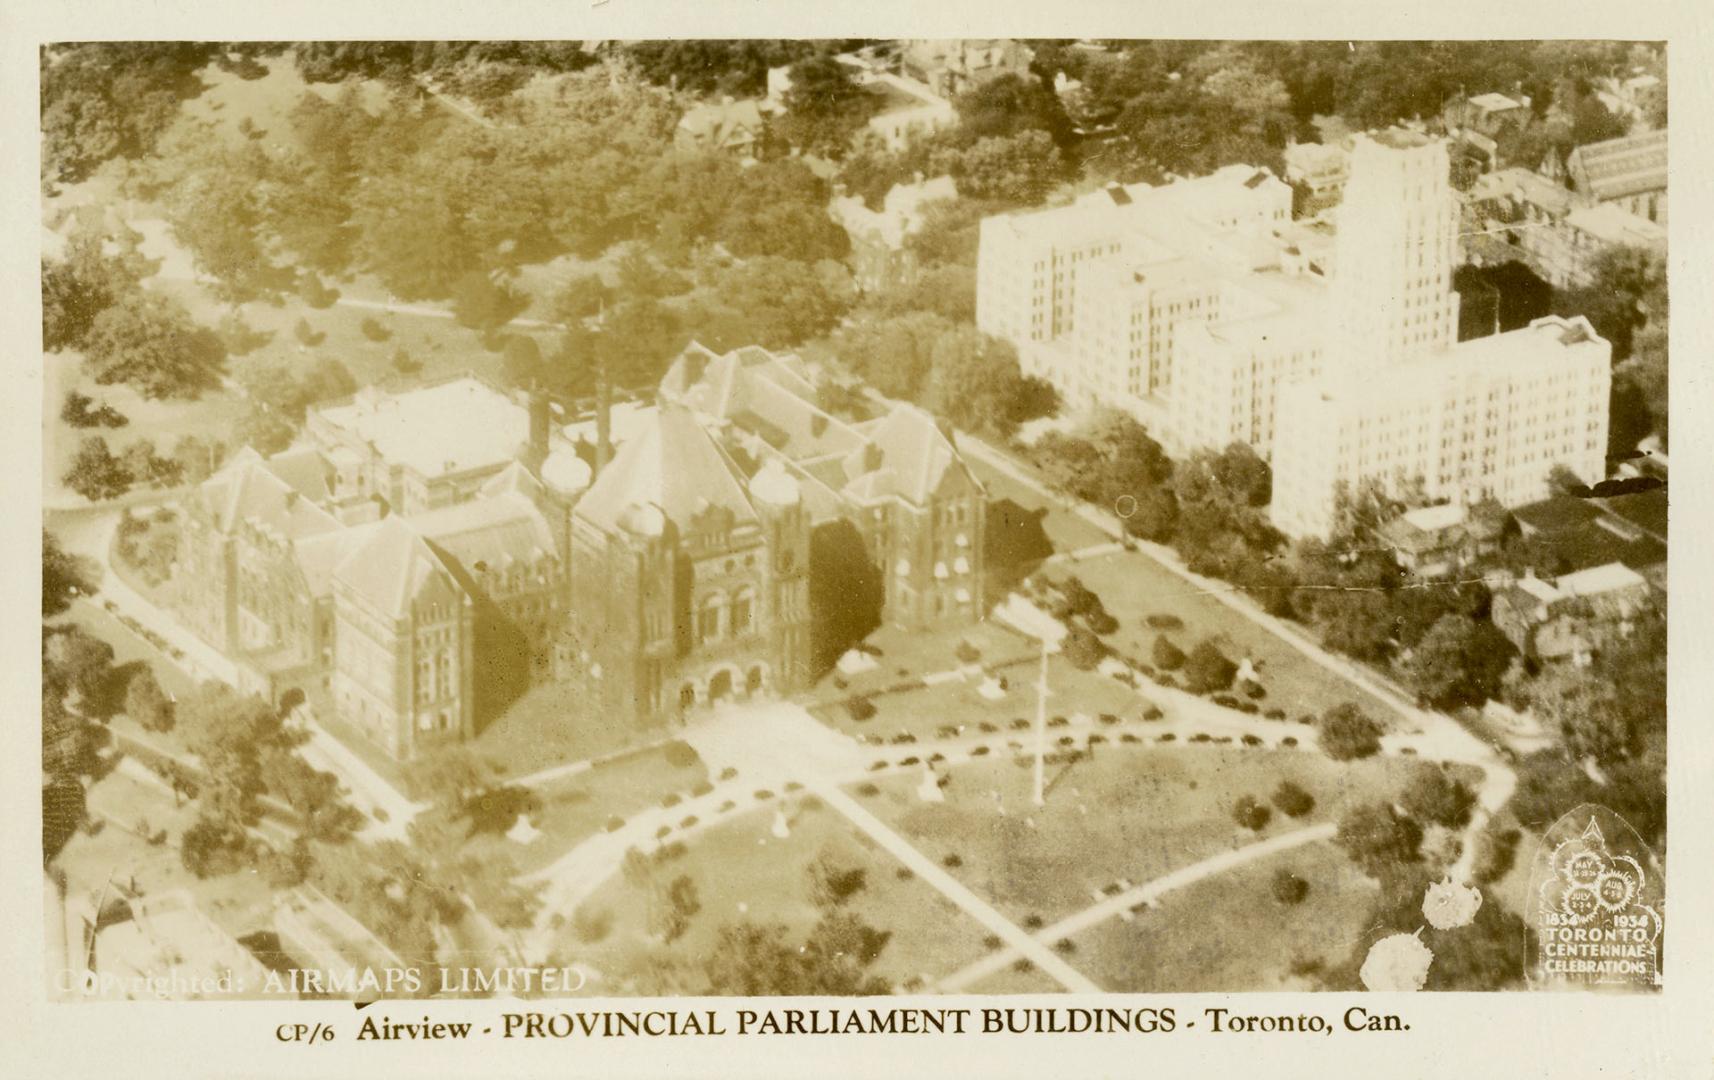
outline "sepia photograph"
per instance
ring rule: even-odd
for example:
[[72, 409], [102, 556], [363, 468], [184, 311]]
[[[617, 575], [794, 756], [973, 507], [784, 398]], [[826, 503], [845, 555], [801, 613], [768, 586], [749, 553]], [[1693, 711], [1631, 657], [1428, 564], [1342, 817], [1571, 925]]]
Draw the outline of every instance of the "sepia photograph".
[[[1568, 991], [1660, 997], [1667, 982], [1668, 46], [1652, 40], [648, 39], [592, 40], [51, 41], [39, 50], [40, 247], [41, 353], [41, 883], [47, 1002], [338, 1001], [344, 1038], [399, 1038], [370, 1002], [504, 1000], [507, 1037], [562, 1036], [569, 999], [868, 998], [800, 1021], [815, 1035], [908, 1021], [871, 1007], [885, 995], [995, 997], [1007, 1032], [1040, 1022], [1006, 1000], [1084, 994], [1093, 1025], [1163, 1023], [1124, 994]], [[1394, 999], [1356, 997], [1328, 1013], [1341, 1030], [1403, 1030]], [[605, 1024], [724, 1025], [697, 1004], [645, 1021], [618, 1002]]]

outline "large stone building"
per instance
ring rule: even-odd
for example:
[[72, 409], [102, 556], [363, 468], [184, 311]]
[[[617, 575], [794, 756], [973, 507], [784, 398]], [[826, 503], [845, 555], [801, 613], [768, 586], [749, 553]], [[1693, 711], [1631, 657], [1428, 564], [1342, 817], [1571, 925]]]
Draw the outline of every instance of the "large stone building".
[[702, 702], [803, 688], [820, 662], [817, 646], [843, 641], [839, 627], [816, 626], [811, 591], [849, 593], [834, 614], [872, 593], [876, 617], [911, 627], [980, 617], [983, 495], [944, 431], [921, 410], [903, 407], [868, 424], [848, 425], [819, 410], [795, 360], [748, 348], [720, 358], [693, 344], [672, 368], [657, 406], [630, 406], [608, 426], [618, 452], [595, 474], [605, 449], [579, 436], [587, 424], [561, 425], [546, 399], [511, 397], [467, 376], [391, 394], [374, 388], [311, 412], [301, 444], [269, 458], [243, 450], [187, 499], [181, 572], [184, 622], [237, 663], [249, 687], [280, 700], [297, 688], [395, 757], [473, 735], [535, 682], [565, 678], [588, 688], [590, 707], [635, 723], [669, 716]]

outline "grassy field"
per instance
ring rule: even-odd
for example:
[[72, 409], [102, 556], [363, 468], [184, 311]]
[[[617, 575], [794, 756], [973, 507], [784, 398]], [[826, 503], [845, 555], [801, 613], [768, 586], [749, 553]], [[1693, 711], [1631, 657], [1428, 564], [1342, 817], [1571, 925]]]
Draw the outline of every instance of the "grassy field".
[[1215, 637], [1231, 660], [1250, 658], [1268, 692], [1260, 706], [1283, 708], [1292, 720], [1349, 701], [1355, 702], [1385, 727], [1400, 727], [1404, 719], [1387, 704], [1311, 661], [1292, 646], [1207, 594], [1199, 591], [1142, 552], [1120, 552], [1049, 569], [1050, 576], [1060, 580], [1073, 574], [1100, 596], [1109, 612], [1119, 620], [1120, 629], [1105, 640], [1118, 652], [1149, 663], [1157, 632], [1145, 623], [1148, 615], [1171, 615], [1184, 622], [1183, 628], [1167, 635], [1186, 652], [1206, 637]]
[[[943, 726], [963, 727], [965, 735], [978, 733], [985, 722], [1002, 732], [1010, 731], [1011, 722], [1021, 718], [1033, 721], [1037, 711], [1036, 682], [1039, 674], [1038, 653], [1026, 645], [1012, 654], [1012, 661], [996, 671], [1008, 683], [1004, 697], [991, 701], [978, 693], [982, 680], [976, 677], [876, 695], [869, 699], [877, 712], [869, 720], [857, 721], [845, 704], [823, 704], [809, 710], [828, 725], [846, 733], [890, 739], [905, 732], [920, 740], [934, 738]], [[1058, 655], [1049, 658], [1049, 716], [1080, 712], [1092, 717], [1105, 713], [1128, 718], [1138, 715], [1152, 704], [1147, 697], [1105, 675], [1080, 671]]]
[[533, 824], [543, 835], [516, 850], [520, 871], [529, 872], [544, 867], [586, 838], [602, 830], [611, 817], [625, 818], [656, 804], [672, 793], [686, 798], [694, 787], [710, 780], [700, 759], [680, 766], [669, 760], [665, 747], [642, 751], [607, 762], [571, 777], [539, 787], [540, 810], [530, 816]]
[[[1335, 846], [1319, 842], [1256, 861], [1164, 897], [1156, 909], [1139, 914], [1130, 925], [1112, 918], [1071, 938], [1075, 951], [1065, 958], [1108, 991], [1128, 993], [1173, 992], [1303, 991], [1316, 988], [1310, 970], [1316, 965], [1332, 966], [1344, 960], [1364, 931], [1377, 889]], [[1293, 906], [1280, 903], [1270, 891], [1274, 873], [1284, 867], [1309, 883], [1307, 899]]]
[[[987, 950], [984, 931], [931, 887], [901, 871], [898, 864], [816, 799], [807, 798], [787, 807], [790, 835], [782, 839], [771, 835], [774, 810], [755, 811], [699, 834], [679, 857], [656, 863], [644, 888], [617, 874], [580, 909], [584, 918], [610, 917], [611, 929], [599, 942], [582, 942], [568, 929], [561, 942], [564, 953], [605, 972], [636, 972], [637, 984], [627, 989], [646, 991], [648, 974], [659, 962], [694, 965], [713, 948], [722, 927], [745, 921], [784, 926], [787, 941], [802, 935], [822, 916], [811, 892], [809, 866], [823, 856], [841, 870], [862, 869], [865, 883], [845, 907], [864, 921], [893, 935], [872, 970], [896, 986], [927, 984], [980, 958]], [[702, 906], [682, 939], [662, 946], [647, 925], [655, 888], [683, 874], [693, 880]]]
[[[952, 768], [943, 804], [922, 803], [916, 798], [917, 776], [893, 776], [879, 783], [880, 794], [863, 798], [866, 806], [935, 860], [956, 859], [949, 870], [1019, 924], [1054, 922], [1095, 902], [1091, 894], [1124, 879], [1136, 886], [1225, 850], [1311, 824], [1335, 819], [1350, 804], [1393, 796], [1415, 763], [1405, 759], [1376, 759], [1339, 765], [1317, 754], [1215, 747], [1111, 746], [1100, 747], [1092, 759], [1048, 767], [1048, 804], [1039, 810], [1031, 805], [1031, 759], [985, 760]], [[1277, 784], [1290, 778], [1313, 795], [1316, 805], [1307, 816], [1291, 820], [1278, 812], [1259, 834], [1237, 827], [1230, 814], [1235, 801], [1246, 794], [1266, 802]]]
[[626, 749], [664, 740], [669, 733], [662, 727], [639, 729], [633, 725], [612, 723], [612, 719], [589, 707], [574, 685], [549, 681], [532, 686], [520, 697], [511, 703], [499, 717], [481, 729], [471, 745], [474, 750], [500, 767], [503, 776], [515, 777], [564, 764], [603, 757]]

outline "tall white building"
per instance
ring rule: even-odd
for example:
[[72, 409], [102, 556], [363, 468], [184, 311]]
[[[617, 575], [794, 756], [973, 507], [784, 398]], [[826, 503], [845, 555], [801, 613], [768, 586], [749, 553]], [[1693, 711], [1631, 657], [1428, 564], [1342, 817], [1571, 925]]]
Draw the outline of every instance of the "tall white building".
[[981, 222], [976, 313], [978, 328], [1015, 344], [1026, 372], [1049, 379], [1066, 399], [1081, 405], [1097, 400], [1146, 415], [1170, 385], [1173, 349], [1181, 327], [1215, 318], [1227, 279], [1279, 258], [1273, 231], [1290, 227], [1291, 189], [1266, 170], [1235, 164], [1205, 177], [1153, 187], [1146, 184], [1114, 186], [1090, 193], [1063, 207], [989, 217]]
[[1340, 361], [1360, 370], [1447, 348], [1456, 342], [1458, 299], [1451, 282], [1457, 263], [1459, 209], [1449, 183], [1449, 160], [1444, 142], [1397, 128], [1371, 135], [1353, 137], [1349, 176], [1338, 212], [1337, 259], [1339, 270], [1334, 285]]
[[1584, 319], [1549, 316], [1522, 329], [1464, 342], [1449, 350], [1354, 374], [1326, 374], [1282, 390], [1275, 441], [1272, 513], [1275, 524], [1288, 534], [1326, 536], [1333, 530], [1341, 492], [1353, 494], [1365, 480], [1374, 479], [1390, 487], [1418, 484], [1429, 500], [1471, 504], [1489, 496], [1510, 507], [1546, 497], [1549, 469], [1562, 464], [1590, 484], [1605, 477], [1611, 347]]

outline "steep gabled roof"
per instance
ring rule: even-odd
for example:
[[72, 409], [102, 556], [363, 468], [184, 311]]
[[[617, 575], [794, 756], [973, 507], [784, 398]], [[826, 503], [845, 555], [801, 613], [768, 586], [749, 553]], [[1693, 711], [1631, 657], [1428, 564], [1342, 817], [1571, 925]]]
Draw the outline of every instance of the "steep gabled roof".
[[926, 505], [939, 488], [949, 469], [964, 467], [952, 441], [933, 416], [915, 405], [899, 405], [867, 429], [867, 443], [843, 459], [848, 482], [844, 491], [864, 503], [893, 495], [917, 506]]
[[681, 529], [688, 529], [694, 519], [712, 507], [725, 508], [740, 522], [756, 520], [756, 514], [744, 490], [740, 470], [684, 406], [670, 403], [661, 406], [603, 469], [576, 508], [576, 515], [609, 532], [618, 530], [627, 511], [633, 507], [654, 507]]
[[326, 493], [325, 466], [313, 451], [289, 451], [278, 472], [272, 462], [246, 447], [199, 487], [198, 497], [222, 533], [231, 534], [246, 522], [267, 528], [285, 539], [296, 539], [338, 529], [340, 522], [313, 501]]
[[514, 491], [417, 514], [408, 519], [411, 526], [440, 551], [455, 559], [465, 570], [479, 574], [485, 567], [500, 569], [515, 563], [532, 564], [542, 556], [553, 556], [556, 550], [552, 532], [537, 506], [527, 497]]
[[462, 592], [448, 567], [420, 534], [401, 518], [389, 517], [382, 520], [339, 564], [334, 572], [335, 579], [366, 600], [386, 615], [397, 618], [408, 614], [414, 601], [428, 583], [439, 576], [455, 592]]

